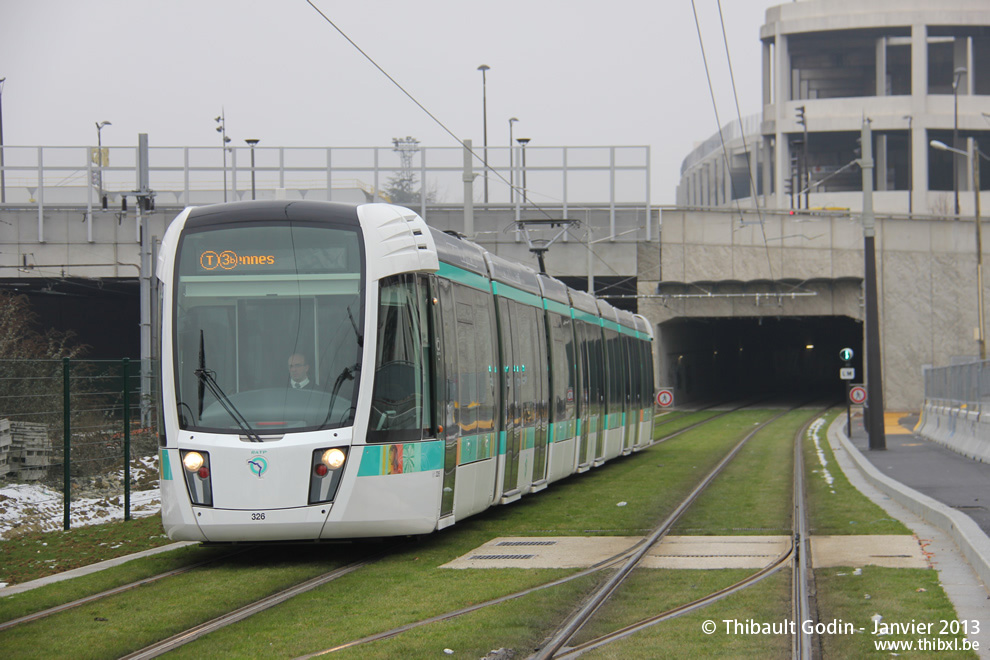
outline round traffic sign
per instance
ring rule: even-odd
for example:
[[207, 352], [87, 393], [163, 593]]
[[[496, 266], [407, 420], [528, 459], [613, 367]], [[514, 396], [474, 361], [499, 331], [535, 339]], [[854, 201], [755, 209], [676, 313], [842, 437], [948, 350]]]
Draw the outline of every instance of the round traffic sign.
[[853, 360], [854, 353], [851, 348], [844, 348], [840, 350], [840, 359], [846, 362]]
[[658, 404], [662, 407], [670, 407], [673, 403], [673, 399], [674, 399], [672, 390], [666, 389], [661, 389], [657, 395], [656, 400]]
[[851, 403], [859, 405], [864, 403], [867, 399], [867, 392], [864, 386], [855, 386], [850, 388], [849, 393], [849, 399]]

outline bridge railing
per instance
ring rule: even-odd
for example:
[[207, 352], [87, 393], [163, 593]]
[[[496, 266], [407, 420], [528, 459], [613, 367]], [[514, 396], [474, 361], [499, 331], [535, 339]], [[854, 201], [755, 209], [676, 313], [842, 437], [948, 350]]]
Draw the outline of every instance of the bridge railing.
[[[463, 147], [419, 147], [399, 149], [388, 147], [285, 147], [257, 145], [219, 147], [151, 146], [148, 152], [149, 186], [160, 204], [181, 206], [280, 196], [362, 203], [380, 198], [416, 208], [421, 203], [463, 204], [465, 159]], [[474, 145], [471, 163], [474, 179], [473, 191], [475, 203], [524, 206], [601, 204], [605, 199], [614, 204], [650, 204], [650, 146], [488, 146]], [[138, 151], [137, 146], [7, 146], [0, 147], [0, 202], [18, 207], [61, 204], [101, 206], [104, 192], [110, 205], [119, 206], [121, 196], [137, 189]]]
[[990, 361], [978, 361], [935, 368], [931, 367], [925, 368], [923, 375], [924, 380], [925, 398], [920, 421], [915, 431], [928, 438], [946, 445], [959, 453], [985, 462], [990, 460]]
[[990, 413], [990, 361], [978, 361], [941, 367], [929, 367], [924, 370], [925, 401], [935, 401], [949, 405], [972, 407], [986, 407]]
[[[148, 498], [147, 490], [157, 490], [157, 396], [141, 392], [141, 380], [156, 382], [157, 362], [142, 365], [140, 360], [63, 360], [0, 360], [0, 490], [5, 500], [31, 501], [31, 512], [22, 520], [0, 526], [0, 539], [22, 530], [68, 529], [74, 524], [120, 518], [129, 519], [135, 506], [148, 512], [158, 511], [157, 493]], [[144, 492], [132, 504], [132, 490]]]

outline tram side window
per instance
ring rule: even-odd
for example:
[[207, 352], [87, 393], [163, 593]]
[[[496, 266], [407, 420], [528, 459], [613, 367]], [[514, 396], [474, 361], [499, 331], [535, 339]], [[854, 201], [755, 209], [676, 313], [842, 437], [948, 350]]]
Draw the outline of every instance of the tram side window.
[[650, 384], [653, 366], [652, 365], [652, 357], [650, 353], [650, 342], [642, 339], [639, 344], [642, 366], [640, 380], [640, 388], [641, 392], [640, 405], [641, 408], [646, 408], [650, 406], [652, 398], [652, 388]]
[[623, 349], [623, 357], [628, 370], [626, 374], [626, 395], [627, 407], [633, 410], [639, 409], [639, 370], [642, 363], [638, 358], [639, 348], [639, 340], [625, 335], [622, 339]]
[[589, 360], [589, 376], [590, 404], [593, 416], [605, 413], [601, 406], [604, 402], [604, 357], [602, 347], [602, 336], [600, 327], [584, 324], [584, 331], [588, 346]]
[[425, 281], [415, 275], [407, 274], [386, 278], [380, 285], [375, 377], [368, 436], [370, 442], [395, 442], [419, 440], [432, 430], [432, 415], [430, 355], [431, 346], [428, 318], [428, 288]]
[[572, 367], [575, 357], [574, 353], [573, 336], [570, 319], [557, 314], [549, 314], [552, 366], [552, 389], [553, 393], [552, 410], [552, 420], [556, 422], [575, 418], [575, 408], [576, 370]]
[[607, 362], [606, 371], [608, 379], [607, 386], [607, 409], [609, 414], [614, 414], [622, 411], [622, 402], [623, 394], [622, 382], [624, 375], [618, 333], [608, 328], [605, 332], [605, 348], [607, 352], [606, 358]]
[[481, 292], [462, 285], [455, 285], [454, 291], [457, 325], [458, 378], [457, 421], [462, 435], [472, 435], [494, 431], [495, 425], [495, 349], [493, 329], [493, 317], [490, 304], [490, 297]]
[[646, 375], [646, 390], [650, 401], [652, 398], [655, 390], [653, 344], [651, 341], [646, 341], [646, 363], [648, 367]]

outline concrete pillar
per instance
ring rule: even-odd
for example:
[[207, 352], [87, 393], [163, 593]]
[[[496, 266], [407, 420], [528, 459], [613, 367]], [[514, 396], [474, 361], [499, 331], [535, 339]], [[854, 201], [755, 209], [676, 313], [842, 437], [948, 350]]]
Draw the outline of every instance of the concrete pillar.
[[888, 144], [887, 135], [883, 134], [878, 134], [876, 140], [877, 149], [875, 166], [876, 168], [876, 180], [877, 184], [876, 188], [879, 192], [888, 190]]
[[775, 179], [775, 175], [773, 166], [774, 160], [774, 153], [772, 140], [771, 136], [764, 136], [763, 143], [763, 182], [763, 187], [762, 191], [764, 198], [764, 204], [766, 207], [772, 191]]
[[913, 121], [911, 138], [913, 197], [914, 214], [925, 214], [929, 212], [928, 181], [928, 154], [927, 133], [928, 125], [923, 121], [926, 111], [926, 99], [928, 91], [928, 63], [927, 26], [923, 24], [914, 24], [911, 31], [911, 88], [912, 92], [910, 105]]
[[775, 62], [776, 66], [774, 74], [775, 141], [774, 160], [776, 164], [774, 176], [774, 186], [776, 202], [775, 208], [781, 209], [789, 207], [789, 198], [784, 192], [784, 179], [790, 175], [789, 154], [786, 137], [781, 128], [785, 119], [784, 114], [786, 103], [790, 98], [790, 81], [791, 75], [787, 36], [780, 33], [780, 22], [776, 26], [777, 33], [775, 37]]
[[876, 78], [875, 93], [877, 97], [888, 96], [886, 82], [887, 72], [886, 59], [887, 51], [886, 47], [887, 43], [886, 37], [881, 37], [876, 39], [876, 69], [875, 80]]
[[772, 74], [773, 70], [772, 65], [773, 42], [768, 41], [764, 41], [762, 45], [762, 79], [763, 105], [766, 106], [773, 104], [773, 83]]
[[750, 146], [750, 151], [748, 155], [749, 159], [749, 179], [748, 183], [749, 189], [749, 196], [755, 198], [759, 194], [758, 181], [760, 161], [760, 143], [756, 142]]

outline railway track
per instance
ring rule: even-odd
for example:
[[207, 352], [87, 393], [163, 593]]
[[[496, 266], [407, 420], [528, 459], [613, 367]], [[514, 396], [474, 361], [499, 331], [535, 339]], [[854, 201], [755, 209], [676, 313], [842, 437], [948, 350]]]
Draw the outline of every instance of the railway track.
[[[603, 570], [616, 569], [616, 575], [628, 574], [648, 551], [650, 545], [659, 541], [711, 481], [732, 459], [752, 436], [785, 413], [781, 413], [754, 429], [725, 456], [718, 465], [645, 540], [603, 562], [570, 576], [528, 589], [349, 642], [302, 657], [315, 657], [393, 637], [416, 628], [456, 617], [562, 584]], [[145, 658], [156, 657], [219, 629], [242, 620], [300, 594], [367, 566], [392, 549], [388, 548], [374, 557], [342, 567], [288, 588], [267, 598], [255, 602], [125, 656], [129, 658]], [[743, 588], [780, 569], [795, 554], [806, 555], [798, 542], [792, 549], [780, 557], [772, 564], [745, 581], [695, 603], [690, 603], [613, 634], [609, 640], [595, 640], [598, 645], [632, 634], [636, 631], [704, 605], [712, 600]], [[195, 568], [197, 564], [172, 571], [2, 624], [1, 630], [50, 615]], [[563, 640], [550, 655], [540, 655], [534, 657], [573, 657], [585, 647], [563, 648], [570, 636], [563, 635]], [[728, 411], [679, 430], [656, 441], [661, 442], [734, 412]], [[610, 592], [618, 588], [622, 581], [613, 576], [605, 585], [611, 584]], [[807, 535], [802, 531], [797, 531], [794, 538], [799, 541]], [[589, 608], [587, 619], [599, 608], [600, 604]], [[802, 614], [794, 614], [799, 621], [809, 618]], [[812, 640], [806, 640], [803, 647], [811, 649]], [[795, 481], [795, 492], [802, 492]], [[803, 513], [795, 516], [795, 520], [803, 518]], [[574, 630], [579, 630], [582, 624], [575, 624]], [[552, 645], [546, 644], [541, 653]], [[800, 456], [796, 447], [794, 457]], [[794, 657], [812, 657], [805, 654]]]
[[[696, 600], [684, 604], [572, 647], [563, 648], [625, 579], [634, 566], [627, 573], [617, 576], [593, 595], [586, 604], [563, 625], [543, 648], [530, 657], [534, 659], [576, 658], [591, 650], [613, 643], [660, 623], [700, 609], [729, 595], [752, 586], [791, 563], [792, 570], [792, 621], [800, 622], [815, 621], [813, 602], [813, 576], [811, 572], [808, 527], [805, 503], [806, 495], [802, 446], [802, 441], [812, 420], [820, 415], [815, 414], [805, 423], [795, 437], [794, 446], [792, 533], [790, 547], [763, 568], [737, 583]], [[792, 640], [792, 657], [796, 660], [808, 660], [819, 655], [812, 651], [820, 646], [819, 641], [806, 631], [809, 627], [797, 625]], [[699, 486], [703, 491], [747, 442], [761, 430], [783, 415], [781, 414], [763, 424], [742, 440]], [[648, 547], [638, 557], [645, 556]], [[691, 501], [698, 497], [692, 492]]]
[[[555, 655], [581, 628], [621, 584], [653, 546], [662, 539], [690, 506], [732, 460], [751, 438], [791, 410], [786, 410], [756, 427], [734, 446], [663, 522], [656, 527], [641, 541], [625, 551], [582, 571], [567, 577], [501, 597], [351, 641], [310, 654], [299, 656], [296, 660], [306, 660], [392, 638], [420, 627], [444, 621], [567, 583], [607, 569], [618, 567], [617, 573], [611, 578], [569, 619], [558, 629], [549, 642], [531, 658], [575, 657], [585, 650], [584, 646], [565, 650], [563, 655]], [[667, 619], [692, 611], [755, 583], [783, 568], [792, 557], [796, 546], [792, 544], [790, 548], [773, 562], [749, 578], [698, 601], [689, 603], [598, 640], [593, 640], [591, 648], [609, 643]], [[748, 406], [740, 406], [677, 431], [656, 441], [662, 442]], [[797, 436], [803, 437], [807, 424]], [[803, 492], [803, 480], [799, 489], [794, 492]]]
[[210, 633], [243, 620], [253, 615], [268, 609], [299, 595], [317, 588], [376, 562], [394, 549], [397, 544], [393, 544], [370, 557], [343, 566], [275, 593], [153, 644], [125, 656], [121, 660], [145, 660], [163, 655]]
[[129, 591], [136, 588], [148, 585], [166, 578], [181, 575], [196, 569], [223, 561], [244, 553], [248, 549], [242, 549], [235, 552], [229, 553], [210, 559], [160, 573], [91, 595], [20, 617], [0, 623], [0, 632], [31, 622], [40, 620], [59, 613]]

